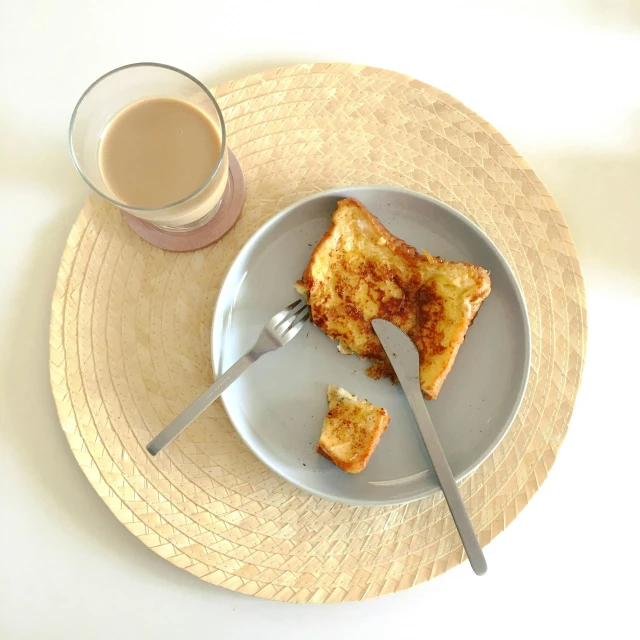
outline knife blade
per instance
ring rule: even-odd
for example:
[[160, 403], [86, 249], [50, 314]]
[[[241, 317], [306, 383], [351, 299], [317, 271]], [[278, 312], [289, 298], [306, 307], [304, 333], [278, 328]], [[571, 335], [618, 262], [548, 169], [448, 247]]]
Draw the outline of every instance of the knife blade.
[[420, 385], [419, 374], [419, 355], [417, 349], [409, 337], [399, 328], [390, 322], [382, 319], [374, 319], [371, 324], [391, 363], [410, 406], [456, 526], [473, 570], [478, 575], [483, 575], [487, 569], [486, 561], [447, 460], [425, 403]]

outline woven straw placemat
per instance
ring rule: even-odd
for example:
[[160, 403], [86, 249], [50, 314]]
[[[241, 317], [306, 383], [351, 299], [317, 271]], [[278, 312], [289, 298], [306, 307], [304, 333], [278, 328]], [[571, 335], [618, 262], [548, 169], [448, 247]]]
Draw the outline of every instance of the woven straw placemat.
[[273, 70], [227, 83], [214, 90], [226, 118], [230, 144], [243, 168], [247, 186], [247, 205], [237, 225], [218, 243], [197, 253], [175, 254], [156, 249], [135, 235], [115, 208], [94, 196], [88, 199], [67, 241], [57, 281], [51, 319], [51, 381], [62, 425], [75, 456], [96, 491], [122, 523], [156, 553], [207, 582], [260, 597], [293, 602], [331, 602], [364, 599], [404, 589], [439, 575], [466, 557], [441, 493], [411, 504], [381, 508], [347, 507], [312, 497], [291, 486], [262, 465], [241, 442], [218, 402], [158, 458], [148, 456], [144, 444], [211, 383], [210, 324], [219, 286], [239, 248], [272, 215], [303, 196], [327, 188], [355, 184], [393, 184], [429, 194], [467, 214], [493, 239], [513, 267], [526, 296], [532, 331], [532, 363], [527, 393], [516, 421], [493, 455], [460, 486], [482, 545], [486, 545], [516, 517], [545, 479], [565, 434], [581, 376], [586, 340], [584, 285], [570, 233], [553, 200], [529, 166], [492, 126], [446, 93], [402, 75], [374, 68], [337, 64], [316, 64]]

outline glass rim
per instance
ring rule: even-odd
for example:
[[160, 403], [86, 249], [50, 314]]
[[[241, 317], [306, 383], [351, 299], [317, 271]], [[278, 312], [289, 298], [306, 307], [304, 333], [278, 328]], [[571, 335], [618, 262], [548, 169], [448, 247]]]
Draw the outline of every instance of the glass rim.
[[[143, 212], [162, 211], [185, 203], [202, 193], [217, 174], [223, 161], [226, 150], [226, 127], [220, 107], [210, 90], [199, 80], [190, 74], [176, 67], [162, 63], [150, 62], [137, 62], [118, 67], [104, 74], [91, 83], [80, 97], [72, 113], [68, 134], [68, 141], [73, 164], [82, 178], [94, 192], [109, 202], [125, 210]], [[146, 207], [132, 206], [119, 201], [109, 196], [96, 187], [83, 171], [74, 151], [72, 139], [76, 117], [81, 104], [94, 87], [107, 78], [121, 71], [137, 67], [153, 67], [166, 69], [177, 73], [189, 79], [201, 89], [211, 101], [220, 119], [220, 125], [221, 149], [218, 160], [211, 174], [207, 177], [202, 185], [189, 195], [175, 202], [159, 207]]]

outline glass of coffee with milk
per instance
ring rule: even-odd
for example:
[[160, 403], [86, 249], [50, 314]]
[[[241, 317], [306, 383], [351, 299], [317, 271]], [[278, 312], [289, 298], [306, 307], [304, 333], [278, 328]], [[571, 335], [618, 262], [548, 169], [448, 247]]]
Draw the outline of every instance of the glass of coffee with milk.
[[224, 120], [219, 106], [210, 91], [196, 78], [174, 67], [155, 63], [138, 63], [115, 69], [95, 81], [81, 97], [72, 115], [69, 134], [71, 154], [79, 173], [96, 193], [122, 210], [131, 227], [152, 242], [169, 249], [186, 250], [204, 246], [216, 233], [201, 234], [197, 231], [213, 222], [222, 208], [236, 208], [233, 212], [225, 211], [225, 217], [233, 216], [221, 227], [230, 226], [239, 214], [245, 194], [228, 193], [240, 187], [237, 174], [235, 184], [229, 185], [229, 157]]

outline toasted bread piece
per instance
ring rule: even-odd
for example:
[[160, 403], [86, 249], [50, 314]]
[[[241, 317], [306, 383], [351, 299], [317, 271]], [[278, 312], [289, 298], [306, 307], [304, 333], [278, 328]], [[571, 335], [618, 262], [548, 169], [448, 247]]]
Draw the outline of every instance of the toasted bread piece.
[[385, 409], [374, 405], [365, 400], [360, 400], [345, 390], [334, 386], [328, 386], [327, 393], [329, 408], [316, 450], [345, 472], [352, 473], [359, 473], [365, 468], [390, 420], [389, 415]]
[[480, 267], [460, 262], [448, 262], [427, 253], [422, 254], [392, 234], [357, 200], [348, 198], [339, 201], [333, 216], [333, 224], [314, 250], [308, 265], [296, 288], [306, 299], [311, 309], [312, 321], [332, 339], [339, 341], [338, 348], [342, 353], [355, 353], [374, 362], [367, 372], [372, 378], [389, 377], [395, 382], [394, 372], [371, 325], [371, 319], [382, 318], [390, 321], [405, 331], [417, 346], [420, 356], [420, 381], [422, 390], [428, 399], [436, 398], [470, 326], [484, 300], [490, 294], [490, 280], [488, 272]]

